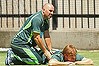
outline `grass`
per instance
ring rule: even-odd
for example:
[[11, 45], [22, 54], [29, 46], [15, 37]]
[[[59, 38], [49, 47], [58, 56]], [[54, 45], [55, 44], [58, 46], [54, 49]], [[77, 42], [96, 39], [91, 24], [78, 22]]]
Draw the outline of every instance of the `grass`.
[[5, 64], [6, 52], [0, 52], [0, 65], [2, 66], [6, 65]]
[[[94, 63], [94, 66], [99, 66], [99, 52], [95, 52], [91, 51], [93, 52], [87, 51], [80, 51], [78, 52], [81, 56], [82, 55], [85, 57], [92, 59]], [[0, 66], [5, 66], [5, 64], [6, 52], [0, 52]], [[43, 66], [47, 66], [45, 65], [40, 65]], [[36, 64], [36, 66], [37, 66], [37, 65]], [[78, 65], [77, 64], [77, 66], [78, 66]]]
[[93, 60], [94, 64], [94, 66], [99, 66], [99, 51], [97, 52], [91, 51], [93, 52], [87, 51], [83, 51], [85, 52], [78, 52], [79, 54], [87, 58], [89, 58]]

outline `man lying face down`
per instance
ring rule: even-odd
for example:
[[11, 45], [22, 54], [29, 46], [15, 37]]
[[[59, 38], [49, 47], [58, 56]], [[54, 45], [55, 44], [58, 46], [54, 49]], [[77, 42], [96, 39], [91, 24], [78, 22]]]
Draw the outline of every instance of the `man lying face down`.
[[61, 51], [57, 51], [53, 54], [51, 59], [49, 61], [49, 65], [61, 65], [72, 64], [76, 65], [74, 64], [82, 64], [86, 65], [84, 64], [89, 65], [93, 65], [93, 61], [90, 59], [84, 57], [78, 54], [76, 48], [71, 44], [67, 44], [69, 45], [66, 45], [64, 49]]

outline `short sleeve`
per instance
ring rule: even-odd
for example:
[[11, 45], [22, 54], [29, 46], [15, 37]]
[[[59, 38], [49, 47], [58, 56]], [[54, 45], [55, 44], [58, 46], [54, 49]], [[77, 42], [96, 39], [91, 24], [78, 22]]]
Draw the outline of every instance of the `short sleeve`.
[[53, 59], [57, 59], [58, 61], [63, 62], [64, 60], [63, 61], [63, 56], [61, 52], [62, 51], [56, 51], [52, 56]]
[[76, 54], [76, 61], [81, 61], [84, 57], [78, 54]]
[[39, 18], [34, 18], [36, 19], [32, 20], [32, 28], [33, 32], [38, 33], [42, 32], [40, 30], [40, 28], [41, 22]]

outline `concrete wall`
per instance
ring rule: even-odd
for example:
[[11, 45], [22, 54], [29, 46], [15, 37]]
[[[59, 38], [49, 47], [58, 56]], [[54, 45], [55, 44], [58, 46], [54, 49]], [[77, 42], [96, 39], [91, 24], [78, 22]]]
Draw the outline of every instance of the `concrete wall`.
[[0, 31], [0, 48], [10, 47], [12, 37], [14, 36], [16, 32], [10, 31]]
[[[59, 31], [50, 31], [50, 33], [52, 40], [52, 47], [55, 48], [60, 48], [60, 49], [64, 47], [65, 47], [66, 44], [74, 44], [75, 45], [77, 49], [99, 49], [99, 31], [95, 31], [91, 30], [87, 31], [89, 30], [84, 31], [86, 30], [79, 30], [81, 31], [77, 30], [78, 31], [74, 30], [74, 31], [69, 30], [65, 31], [66, 30], [61, 30]], [[5, 31], [7, 32], [4, 31], [2, 32], [0, 32], [0, 48], [3, 47], [10, 47], [10, 42], [12, 38], [16, 32], [17, 31], [13, 32], [15, 31]], [[61, 32], [62, 31], [64, 32]]]
[[[57, 27], [58, 26], [56, 30], [54, 32], [52, 29], [52, 18], [50, 21], [50, 31], [51, 29], [50, 33], [52, 38], [52, 46], [55, 48], [62, 48], [66, 45], [64, 44], [70, 43], [74, 44], [78, 49], [99, 49], [99, 18], [95, 18], [95, 21], [94, 18], [83, 18], [83, 23], [81, 18], [76, 18], [76, 19], [72, 17], [70, 19], [70, 23], [69, 21], [69, 17], [64, 17], [64, 21], [63, 23], [63, 18], [59, 17], [61, 18], [58, 18], [58, 23]], [[14, 17], [14, 21], [12, 17], [5, 18], [7, 17], [4, 17], [0, 18], [0, 26], [3, 26], [1, 27], [0, 28], [0, 47], [10, 47], [10, 43], [11, 39], [13, 36], [19, 29], [23, 24], [25, 19], [23, 17], [15, 18]], [[13, 7], [12, 4], [12, 0], [7, 0], [7, 8], [6, 5], [6, 0], [0, 0], [0, 6], [3, 6], [1, 7], [3, 8], [0, 7], [1, 11], [0, 12], [2, 14], [14, 14], [12, 13], [13, 11], [15, 15], [16, 13], [17, 15], [19, 11], [19, 14], [24, 14], [24, 10], [25, 10], [25, 14], [30, 14], [30, 2], [29, 0], [25, 0], [25, 6], [24, 4], [24, 0], [19, 0], [19, 5], [18, 4], [18, 0], [13, 0]], [[81, 12], [84, 14], [88, 14], [88, 5], [87, 0], [82, 0], [82, 5], [83, 3], [82, 7], [83, 11], [81, 11], [81, 0], [76, 0], [76, 11], [75, 8], [75, 0], [70, 0], [70, 14], [75, 14], [75, 10], [76, 12], [76, 14], [81, 14]], [[58, 4], [58, 11], [57, 9], [58, 13], [58, 14], [62, 14], [64, 9], [64, 14], [69, 14], [69, 0], [64, 0], [64, 8], [63, 10], [63, 5], [62, 0], [57, 0]], [[89, 14], [94, 14], [94, 11], [95, 13], [95, 14], [99, 14], [99, 0], [95, 0], [95, 11], [94, 10], [94, 5], [93, 1], [89, 0]], [[31, 13], [35, 13], [36, 11], [36, 0], [31, 0]], [[38, 2], [37, 7], [37, 11], [39, 11], [41, 9], [42, 5], [42, 0], [39, 1]], [[48, 2], [48, 0], [43, 0], [44, 1], [43, 4]], [[51, 4], [51, 2], [53, 0], [49, 0]], [[19, 6], [19, 10], [18, 11], [18, 6]], [[63, 29], [63, 25], [64, 23], [64, 27]], [[83, 29], [82, 27], [83, 25]]]
[[93, 50], [98, 49], [99, 49], [99, 33], [97, 30], [96, 32], [90, 31], [71, 31], [73, 32], [69, 31], [65, 32], [66, 31], [62, 32], [58, 31], [54, 31], [50, 33], [52, 38], [52, 44], [53, 42], [52, 46], [55, 48], [61, 48], [65, 47], [66, 44], [72, 44], [78, 49], [95, 49]]

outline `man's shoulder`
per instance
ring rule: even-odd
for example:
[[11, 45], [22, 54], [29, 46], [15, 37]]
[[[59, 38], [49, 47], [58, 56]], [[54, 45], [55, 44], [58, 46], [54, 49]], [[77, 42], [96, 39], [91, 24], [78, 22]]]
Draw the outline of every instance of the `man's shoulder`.
[[59, 61], [65, 61], [63, 59], [63, 55], [61, 50], [57, 51], [56, 50], [52, 56], [52, 58], [54, 58], [58, 60]]
[[38, 11], [38, 12], [31, 14], [29, 18], [33, 18], [39, 16], [43, 15], [42, 14], [42, 11]]
[[58, 50], [53, 53], [55, 54], [61, 54], [62, 52], [62, 50]]
[[81, 61], [84, 57], [81, 55], [77, 53], [76, 55], [76, 59], [77, 61]]
[[42, 20], [43, 19], [42, 15], [42, 11], [38, 11], [40, 12], [36, 12], [36, 13], [31, 15], [32, 17], [32, 19], [37, 20]]

